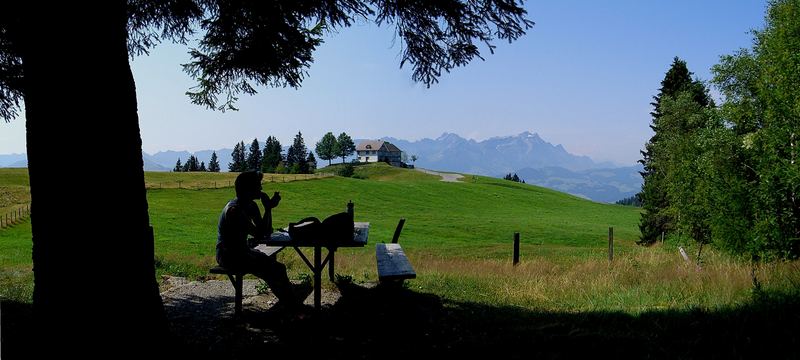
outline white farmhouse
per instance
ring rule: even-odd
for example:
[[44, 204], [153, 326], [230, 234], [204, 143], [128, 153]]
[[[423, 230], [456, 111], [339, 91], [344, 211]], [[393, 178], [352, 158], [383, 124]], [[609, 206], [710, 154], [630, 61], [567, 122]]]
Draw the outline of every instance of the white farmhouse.
[[356, 148], [358, 161], [363, 163], [380, 162], [386, 162], [394, 166], [405, 167], [405, 154], [396, 146], [388, 142], [381, 140], [367, 140], [359, 143]]

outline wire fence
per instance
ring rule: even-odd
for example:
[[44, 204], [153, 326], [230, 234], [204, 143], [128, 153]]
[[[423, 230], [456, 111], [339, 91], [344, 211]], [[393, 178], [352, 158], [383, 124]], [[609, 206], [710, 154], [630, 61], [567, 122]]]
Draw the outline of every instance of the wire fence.
[[[193, 190], [206, 189], [215, 189], [229, 187], [233, 187], [236, 178], [209, 180], [205, 179], [183, 179], [164, 181], [151, 180], [146, 182], [146, 189], [189, 189]], [[263, 178], [263, 182], [281, 183], [310, 180], [333, 177], [334, 173], [316, 173], [312, 174], [264, 174]]]
[[4, 229], [26, 221], [30, 216], [30, 204], [21, 204], [23, 205], [18, 205], [10, 210], [5, 212], [4, 214], [0, 214], [0, 229]]

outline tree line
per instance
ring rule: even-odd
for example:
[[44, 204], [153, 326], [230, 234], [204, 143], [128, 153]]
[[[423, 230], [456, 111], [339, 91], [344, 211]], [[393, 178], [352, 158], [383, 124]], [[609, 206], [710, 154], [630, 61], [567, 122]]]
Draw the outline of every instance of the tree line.
[[[240, 172], [253, 169], [257, 169], [265, 173], [281, 173], [300, 174], [313, 173], [317, 166], [317, 161], [313, 151], [309, 151], [305, 144], [302, 133], [298, 133], [284, 155], [279, 139], [269, 135], [262, 149], [256, 137], [248, 148], [243, 141], [236, 144], [232, 152], [232, 159], [227, 168], [232, 172]], [[329, 161], [340, 156], [343, 163], [347, 156], [352, 155], [355, 151], [355, 145], [351, 137], [343, 131], [337, 138], [329, 131], [316, 145], [316, 151], [320, 158]]]
[[781, 0], [770, 3], [764, 29], [754, 32], [753, 46], [722, 57], [720, 63], [714, 66], [712, 83], [722, 96], [722, 104], [715, 104], [705, 83], [693, 78], [684, 61], [676, 57], [661, 84], [660, 92], [654, 97], [651, 127], [655, 133], [642, 152], [644, 184], [639, 196], [644, 208], [640, 223], [640, 244], [653, 244], [663, 233], [694, 239], [699, 245], [710, 244], [754, 260], [793, 259], [800, 257], [800, 166], [797, 158], [800, 135], [800, 58], [796, 54], [800, 53], [800, 16], [800, 0]]
[[525, 180], [520, 178], [516, 173], [509, 173], [505, 175], [503, 179], [506, 180], [523, 183], [525, 183]]
[[206, 168], [205, 162], [198, 162], [197, 156], [190, 155], [189, 159], [182, 165], [181, 160], [179, 157], [175, 166], [172, 171], [175, 172], [219, 172], [220, 168], [217, 155], [214, 150], [211, 157], [208, 168]]

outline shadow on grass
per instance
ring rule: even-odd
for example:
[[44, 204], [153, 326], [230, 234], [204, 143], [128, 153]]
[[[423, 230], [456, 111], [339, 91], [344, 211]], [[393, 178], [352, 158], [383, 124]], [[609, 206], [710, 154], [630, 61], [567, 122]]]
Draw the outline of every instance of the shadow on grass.
[[[367, 287], [340, 282], [341, 299], [333, 305], [302, 319], [287, 315], [284, 311], [272, 308], [259, 311], [247, 308], [240, 322], [232, 318], [228, 297], [188, 297], [174, 309], [168, 309], [176, 338], [176, 350], [183, 358], [234, 359], [286, 354], [294, 358], [336, 359], [341, 358], [425, 358], [437, 356], [464, 356], [470, 358], [488, 354], [493, 358], [576, 358], [580, 357], [653, 358], [800, 358], [800, 300], [796, 295], [764, 294], [750, 304], [719, 311], [652, 311], [635, 316], [614, 312], [555, 313], [465, 302], [444, 301], [437, 296], [414, 292], [403, 288]], [[2, 303], [3, 360], [23, 353], [16, 343], [29, 332], [24, 317], [31, 315], [27, 304]], [[180, 314], [173, 313], [180, 306]]]

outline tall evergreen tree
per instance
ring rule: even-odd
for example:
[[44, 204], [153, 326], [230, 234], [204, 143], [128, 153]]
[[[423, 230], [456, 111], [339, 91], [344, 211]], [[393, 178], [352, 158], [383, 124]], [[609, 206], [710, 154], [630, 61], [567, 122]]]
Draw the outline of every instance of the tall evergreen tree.
[[183, 171], [183, 166], [181, 163], [181, 161], [179, 157], [176, 163], [175, 168], [174, 167], [173, 172], [179, 172]]
[[198, 171], [205, 172], [207, 172], [207, 169], [205, 163], [201, 161], [200, 165], [198, 169]]
[[271, 173], [276, 172], [277, 167], [283, 159], [282, 151], [282, 147], [279, 141], [274, 136], [269, 136], [266, 141], [263, 152], [262, 163], [262, 171], [266, 173]]
[[212, 154], [209, 164], [208, 169], [209, 172], [220, 172], [220, 167], [217, 155], [215, 151], [213, 151]]
[[342, 163], [344, 163], [347, 156], [351, 155], [356, 152], [356, 147], [352, 139], [349, 135], [343, 132], [337, 137], [338, 150], [339, 148], [338, 157], [342, 157]]
[[259, 142], [255, 137], [250, 146], [246, 161], [247, 165], [247, 170], [261, 170], [262, 166], [262, 151]]
[[666, 156], [660, 148], [662, 139], [670, 134], [663, 134], [659, 120], [662, 115], [661, 102], [666, 97], [673, 97], [682, 91], [687, 91], [692, 99], [702, 107], [706, 107], [713, 104], [704, 86], [699, 80], [693, 80], [685, 62], [677, 57], [675, 57], [671, 66], [661, 83], [661, 87], [658, 94], [654, 98], [653, 107], [651, 128], [655, 133], [645, 146], [645, 150], [641, 152], [643, 158], [639, 162], [645, 167], [641, 174], [644, 180], [642, 190], [638, 196], [642, 203], [644, 211], [641, 216], [640, 225], [641, 237], [638, 243], [643, 244], [650, 244], [659, 239], [662, 233], [671, 229], [674, 224], [674, 220], [668, 211], [669, 203], [666, 192], [666, 170], [658, 157]]
[[186, 172], [194, 172], [199, 171], [200, 166], [199, 165], [197, 157], [193, 155], [190, 155], [189, 159], [187, 161], [183, 166], [183, 171]]
[[246, 151], [244, 141], [236, 144], [232, 152], [232, 160], [229, 164], [229, 172], [242, 172], [247, 170]]
[[305, 173], [314, 173], [317, 167], [317, 162], [313, 152], [309, 151], [308, 156], [305, 162]]
[[331, 165], [331, 160], [338, 157], [339, 151], [339, 145], [335, 136], [332, 132], [329, 132], [324, 135], [320, 141], [316, 143], [315, 151], [319, 156], [320, 159], [329, 161], [329, 165]]
[[298, 132], [294, 139], [293, 143], [287, 151], [286, 164], [287, 168], [291, 169], [291, 173], [302, 173], [305, 167], [305, 163], [307, 156], [308, 152], [303, 140], [301, 132]]

